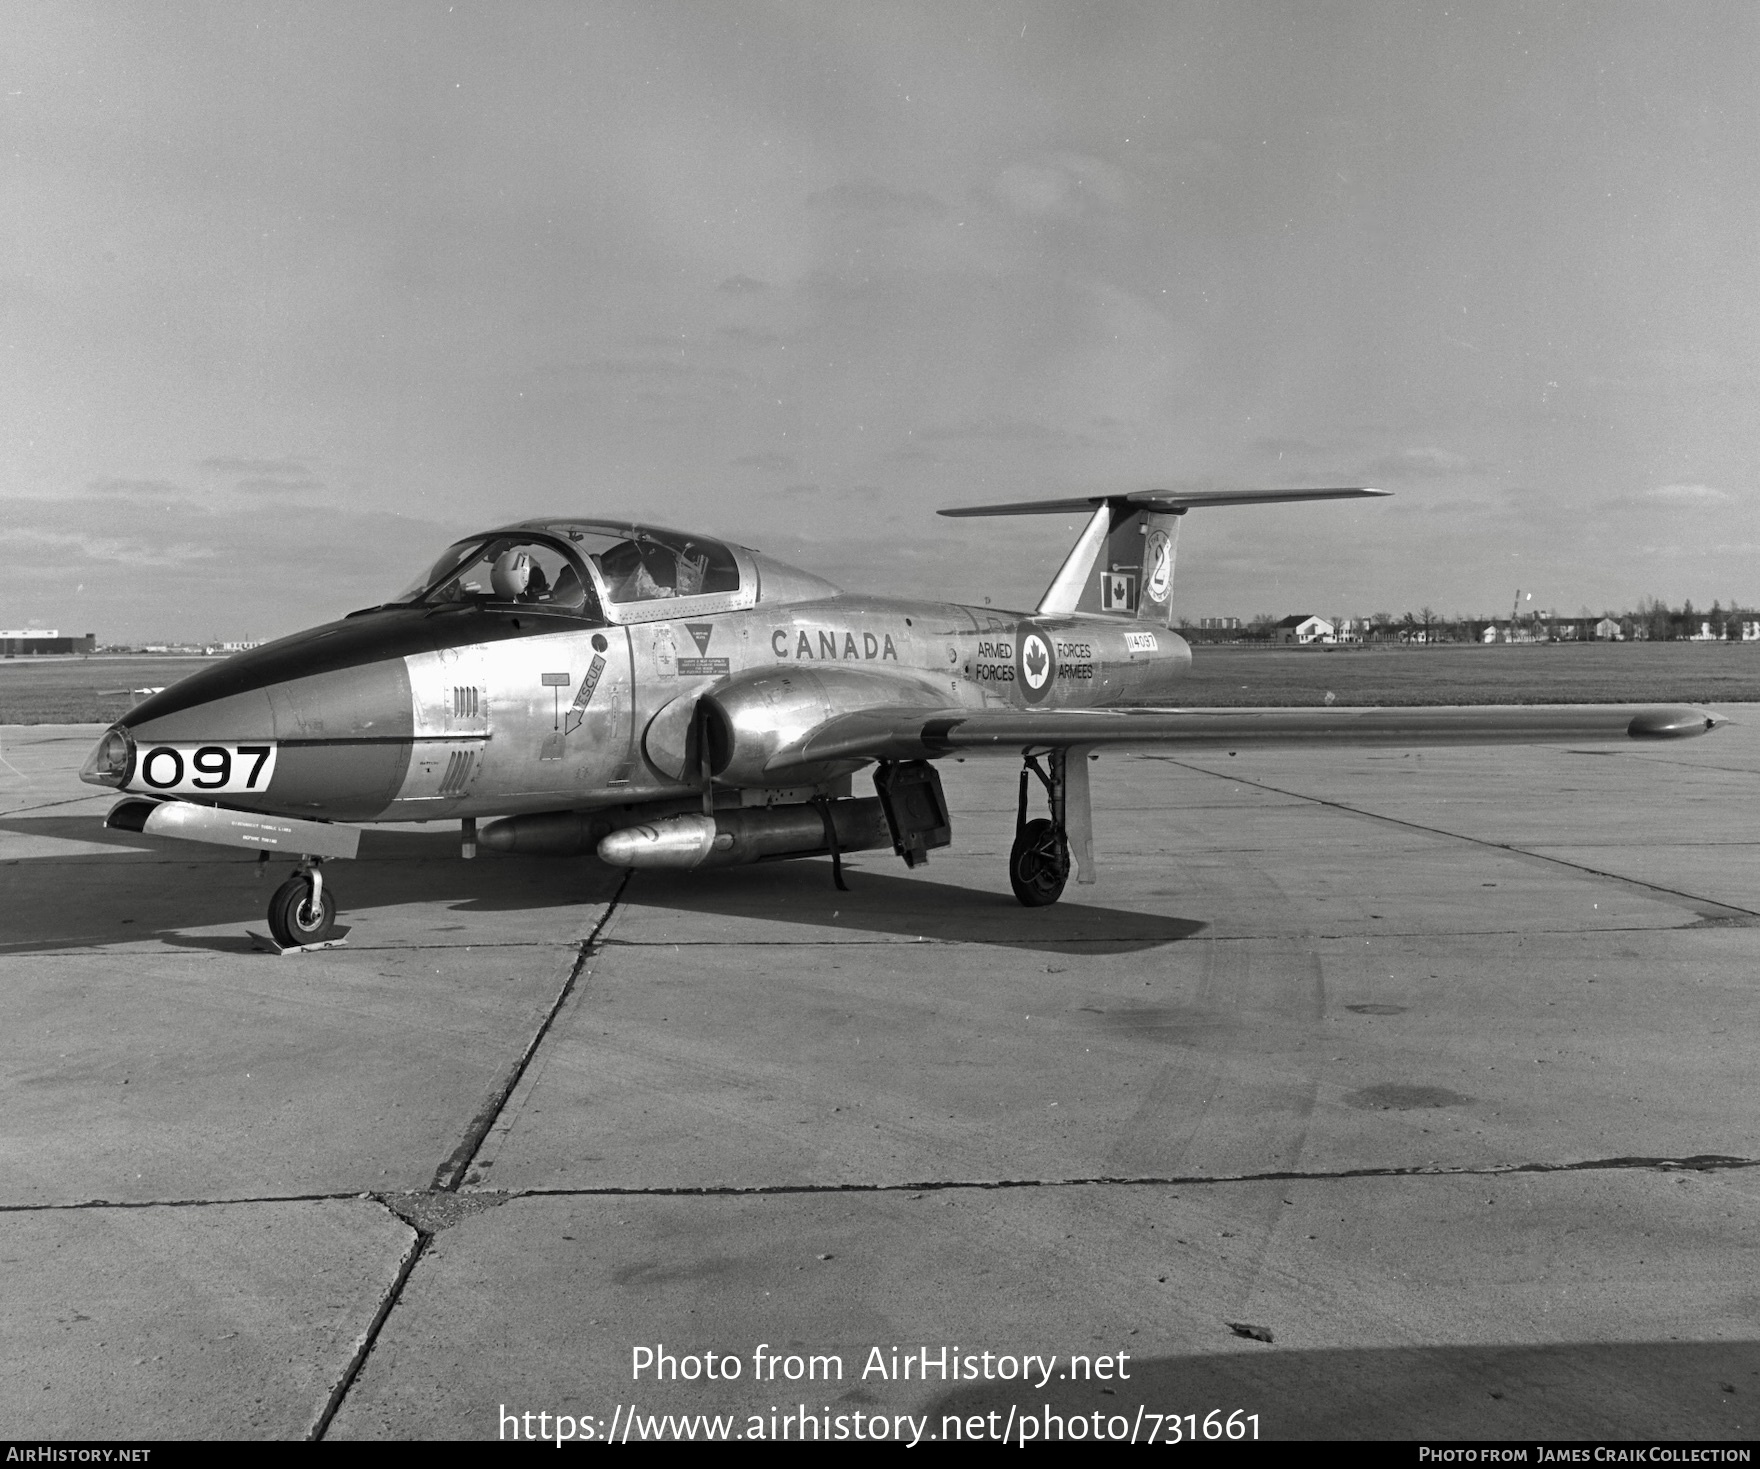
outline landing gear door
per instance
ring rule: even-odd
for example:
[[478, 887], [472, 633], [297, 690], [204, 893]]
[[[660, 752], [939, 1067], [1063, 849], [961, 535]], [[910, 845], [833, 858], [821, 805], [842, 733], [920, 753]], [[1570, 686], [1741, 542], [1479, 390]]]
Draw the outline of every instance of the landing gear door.
[[874, 772], [875, 785], [898, 853], [910, 868], [927, 863], [927, 851], [951, 843], [951, 825], [938, 771], [926, 761], [882, 762]]

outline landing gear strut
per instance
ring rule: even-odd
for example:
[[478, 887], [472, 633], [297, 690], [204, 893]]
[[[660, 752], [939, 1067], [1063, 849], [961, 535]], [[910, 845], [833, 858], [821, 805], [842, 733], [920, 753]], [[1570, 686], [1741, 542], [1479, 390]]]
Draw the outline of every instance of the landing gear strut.
[[[1069, 751], [1060, 747], [1048, 751], [1049, 772], [1042, 768], [1036, 755], [1027, 752], [1020, 778], [1016, 834], [1009, 862], [1009, 878], [1016, 897], [1026, 907], [1053, 905], [1061, 896], [1070, 873], [1071, 863], [1066, 824], [1067, 760]], [[1037, 778], [1047, 793], [1051, 818], [1027, 819], [1030, 774]]]
[[335, 925], [336, 909], [334, 897], [324, 886], [319, 859], [313, 858], [275, 892], [269, 903], [267, 918], [272, 937], [279, 946], [288, 949], [321, 944], [330, 938]]

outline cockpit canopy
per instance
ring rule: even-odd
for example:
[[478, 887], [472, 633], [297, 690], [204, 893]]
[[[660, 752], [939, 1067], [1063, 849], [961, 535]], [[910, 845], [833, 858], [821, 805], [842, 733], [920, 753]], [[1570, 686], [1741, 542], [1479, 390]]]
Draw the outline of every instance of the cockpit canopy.
[[521, 607], [601, 622], [655, 621], [679, 611], [666, 604], [691, 598], [693, 611], [729, 610], [753, 603], [756, 578], [747, 553], [719, 542], [675, 531], [614, 522], [548, 521], [522, 524], [460, 540], [395, 600], [406, 605], [468, 604]]

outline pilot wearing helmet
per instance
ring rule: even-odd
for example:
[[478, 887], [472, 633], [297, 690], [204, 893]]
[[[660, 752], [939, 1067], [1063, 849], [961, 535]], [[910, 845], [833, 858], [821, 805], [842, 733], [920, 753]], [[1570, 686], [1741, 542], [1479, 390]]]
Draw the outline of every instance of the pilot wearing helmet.
[[541, 566], [534, 561], [528, 549], [513, 546], [500, 554], [491, 567], [491, 585], [496, 600], [534, 602], [543, 600], [550, 591], [549, 581]]
[[499, 554], [491, 568], [491, 587], [496, 600], [509, 602], [519, 600], [526, 594], [531, 578], [533, 565], [529, 551], [518, 547], [512, 547]]

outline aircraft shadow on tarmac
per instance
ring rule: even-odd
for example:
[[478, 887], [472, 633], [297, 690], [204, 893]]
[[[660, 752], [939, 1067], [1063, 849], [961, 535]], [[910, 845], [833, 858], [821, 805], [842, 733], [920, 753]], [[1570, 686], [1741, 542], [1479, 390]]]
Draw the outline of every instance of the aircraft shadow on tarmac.
[[[0, 922], [0, 955], [107, 946], [153, 940], [176, 947], [245, 953], [251, 946], [244, 928], [263, 929], [268, 897], [293, 870], [292, 860], [278, 856], [260, 867], [250, 854], [106, 831], [91, 816], [0, 820], [0, 831], [97, 844], [115, 852], [19, 858], [5, 870], [9, 899]], [[326, 880], [335, 884], [345, 924], [374, 909], [420, 904], [453, 914], [545, 910], [603, 902], [615, 893], [622, 874], [596, 862], [497, 857], [460, 861], [457, 832], [366, 832], [359, 860], [326, 865]], [[237, 924], [237, 934], [216, 936], [189, 931]], [[421, 944], [426, 935], [419, 928], [402, 937]]]
[[[1191, 919], [1088, 905], [1073, 897], [1049, 908], [1023, 909], [1009, 893], [976, 890], [909, 874], [850, 868], [848, 893], [833, 888], [828, 862], [808, 860], [689, 874], [639, 872], [624, 896], [632, 906], [902, 938], [976, 943], [1050, 953], [1097, 954], [1136, 952], [1192, 938], [1207, 926]], [[116, 855], [90, 853], [19, 858], [8, 869], [13, 894], [0, 933], [0, 954], [39, 952], [156, 940], [179, 947], [243, 953], [251, 947], [244, 935], [197, 935], [190, 931], [233, 923], [261, 927], [268, 896], [292, 869], [284, 857], [267, 863], [260, 877], [253, 857], [107, 831], [92, 817], [0, 818], [0, 831], [110, 846]], [[535, 910], [606, 901], [616, 891], [623, 874], [589, 857], [569, 859], [484, 855], [461, 862], [456, 832], [368, 831], [364, 833], [359, 860], [327, 866], [346, 923], [371, 909], [423, 903], [457, 913]]]
[[943, 1416], [1007, 1415], [1012, 1405], [1023, 1415], [1086, 1416], [1086, 1437], [1096, 1438], [1093, 1414], [1127, 1436], [1141, 1403], [1149, 1415], [1196, 1414], [1199, 1438], [1212, 1408], [1219, 1430], [1234, 1410], [1260, 1414], [1260, 1438], [1296, 1439], [1507, 1440], [1621, 1438], [1744, 1438], [1751, 1435], [1760, 1387], [1760, 1341], [1568, 1343], [1539, 1345], [1292, 1350], [1243, 1345], [1241, 1352], [1132, 1359], [1129, 1382], [999, 1382], [953, 1390], [929, 1405], [930, 1425], [938, 1430]]
[[828, 929], [831, 942], [844, 933], [871, 933], [903, 938], [972, 943], [1050, 953], [1077, 954], [1129, 953], [1183, 941], [1203, 931], [1207, 924], [1189, 919], [1089, 905], [1070, 895], [1051, 908], [1025, 909], [1006, 891], [988, 891], [939, 882], [920, 875], [845, 867], [849, 892], [835, 889], [827, 860], [805, 860], [727, 869], [700, 874], [640, 873], [626, 893], [626, 902], [648, 908]]

